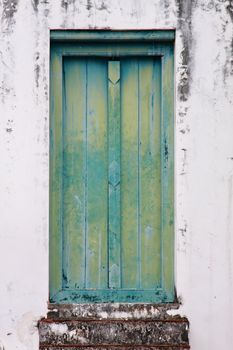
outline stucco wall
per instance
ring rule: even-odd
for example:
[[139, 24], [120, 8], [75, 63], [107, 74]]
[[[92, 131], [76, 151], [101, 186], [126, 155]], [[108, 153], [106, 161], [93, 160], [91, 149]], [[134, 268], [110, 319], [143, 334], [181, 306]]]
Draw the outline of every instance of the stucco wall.
[[175, 171], [176, 191], [176, 281], [177, 294], [182, 302], [180, 313], [189, 317], [191, 328], [190, 337], [192, 350], [231, 350], [233, 342], [233, 237], [233, 89], [233, 1], [216, 0], [36, 0], [0, 0], [1, 22], [0, 49], [0, 260], [0, 350], [38, 350], [37, 320], [46, 314], [48, 294], [48, 238], [49, 92], [49, 29], [82, 28], [113, 28], [117, 29], [142, 28], [176, 28], [176, 114], [175, 133], [176, 167]]

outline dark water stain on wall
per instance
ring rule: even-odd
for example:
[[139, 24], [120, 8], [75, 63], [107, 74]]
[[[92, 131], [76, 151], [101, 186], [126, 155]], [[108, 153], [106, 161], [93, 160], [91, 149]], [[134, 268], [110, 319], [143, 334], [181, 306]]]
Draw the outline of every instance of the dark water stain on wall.
[[176, 0], [177, 7], [178, 23], [178, 28], [182, 34], [183, 45], [183, 49], [181, 53], [182, 64], [181, 73], [181, 79], [178, 88], [179, 97], [181, 101], [187, 101], [190, 93], [191, 72], [192, 68], [192, 48], [193, 44], [192, 25], [192, 20], [193, 10], [197, 1], [191, 0]]
[[38, 11], [39, 0], [31, 0], [33, 8], [35, 12], [39, 12]]
[[229, 0], [227, 5], [226, 8], [227, 11], [230, 16], [232, 23], [233, 21], [233, 0]]
[[[76, 0], [61, 0], [61, 7], [67, 11], [69, 7], [69, 5], [75, 5]], [[75, 10], [77, 9], [75, 8], [74, 8]]]
[[106, 1], [102, 1], [100, 6], [96, 8], [101, 11], [106, 10], [108, 10], [107, 2]]
[[20, 0], [3, 0], [2, 5], [3, 6], [2, 17], [4, 19], [10, 20], [12, 19], [14, 15], [17, 10], [18, 2]]
[[38, 89], [39, 85], [40, 71], [40, 65], [38, 64], [36, 64], [35, 69], [35, 76], [36, 86]]
[[[230, 48], [226, 46], [226, 61], [223, 69], [224, 83], [226, 82], [226, 78], [231, 75], [233, 75], [233, 34], [232, 32], [232, 37], [230, 45]], [[226, 8], [227, 14], [229, 15], [230, 19], [231, 20], [230, 25], [233, 26], [233, 0], [229, 0], [227, 3]], [[228, 20], [226, 23], [228, 24]]]
[[161, 2], [161, 6], [163, 6], [164, 10], [165, 18], [167, 19], [169, 18], [170, 10], [170, 0], [164, 0]]
[[87, 0], [87, 4], [86, 7], [89, 12], [92, 8], [93, 6], [93, 5], [91, 1], [92, 0]]
[[68, 7], [68, 1], [66, 0], [62, 0], [61, 3], [61, 5], [66, 11]]

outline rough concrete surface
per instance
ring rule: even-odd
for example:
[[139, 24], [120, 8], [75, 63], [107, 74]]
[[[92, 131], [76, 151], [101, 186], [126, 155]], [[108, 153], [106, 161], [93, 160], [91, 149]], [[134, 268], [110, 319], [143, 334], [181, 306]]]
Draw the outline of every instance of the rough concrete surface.
[[157, 320], [170, 318], [168, 311], [171, 310], [177, 310], [178, 314], [179, 303], [173, 304], [169, 303], [165, 304], [145, 304], [135, 303], [131, 304], [123, 303], [97, 303], [95, 304], [49, 304], [48, 307], [49, 310], [47, 315], [48, 319], [70, 320], [91, 319], [101, 320], [105, 319], [109, 319], [113, 320], [115, 319], [128, 320], [132, 319], [137, 320]]
[[82, 347], [114, 347], [126, 348], [131, 346], [144, 348], [149, 347], [160, 349], [159, 348], [169, 347], [173, 349], [189, 348], [188, 331], [189, 333], [189, 323], [187, 319], [178, 315], [172, 316], [168, 315], [168, 310], [174, 309], [178, 309], [179, 304], [135, 304], [102, 303], [102, 304], [55, 305], [49, 304], [49, 311], [47, 317], [39, 321], [39, 328], [40, 348], [51, 347], [67, 347], [72, 346], [77, 348]]
[[[133, 349], [142, 350], [165, 350], [163, 349], [170, 350], [186, 350], [190, 349], [189, 347], [185, 346], [137, 346], [133, 345], [135, 346], [110, 346], [92, 347], [88, 347], [89, 350], [95, 350], [99, 349], [104, 350], [120, 350], [135, 350]], [[62, 347], [51, 347], [46, 345], [39, 348], [42, 350], [63, 350]], [[75, 350], [79, 349], [80, 350], [84, 350], [88, 348], [86, 347], [71, 347], [69, 346], [64, 348], [67, 350]]]
[[65, 321], [63, 322], [42, 320], [39, 325], [40, 345], [48, 344], [51, 345], [56, 345], [77, 344], [85, 346], [96, 345], [134, 345], [165, 345], [173, 344], [178, 345], [188, 345], [188, 338], [187, 333], [188, 329], [186, 320], [181, 319], [164, 322], [162, 321], [139, 321], [135, 322], [131, 321], [111, 321], [113, 320], [98, 321], [94, 320], [90, 321]]

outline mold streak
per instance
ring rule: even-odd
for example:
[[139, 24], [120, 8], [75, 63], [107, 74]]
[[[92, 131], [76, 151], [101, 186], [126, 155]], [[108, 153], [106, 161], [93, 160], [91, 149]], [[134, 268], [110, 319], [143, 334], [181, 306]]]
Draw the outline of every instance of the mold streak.
[[181, 52], [181, 56], [182, 64], [180, 71], [181, 78], [178, 87], [179, 97], [181, 101], [187, 101], [190, 93], [191, 74], [192, 64], [192, 44], [193, 40], [192, 31], [192, 21], [193, 9], [195, 2], [191, 0], [185, 0], [187, 1], [180, 0], [176, 0], [178, 12], [178, 27], [182, 34], [183, 48]]

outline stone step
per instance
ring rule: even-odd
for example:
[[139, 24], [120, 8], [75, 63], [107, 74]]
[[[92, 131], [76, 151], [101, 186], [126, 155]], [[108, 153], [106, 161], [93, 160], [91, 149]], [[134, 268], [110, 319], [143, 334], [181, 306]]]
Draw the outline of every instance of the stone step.
[[148, 319], [67, 319], [45, 318], [40, 321], [39, 324], [40, 349], [49, 350], [61, 349], [72, 350], [77, 349], [82, 350], [87, 349], [92, 350], [101, 349], [105, 350], [110, 349], [124, 349], [131, 350], [136, 349], [140, 350], [149, 349], [158, 350], [162, 349], [173, 350], [189, 349], [188, 334], [188, 320], [185, 318], [174, 316], [165, 317], [167, 318], [154, 320]]
[[126, 345], [124, 346], [115, 346], [115, 347], [111, 345], [107, 347], [107, 346], [89, 347], [83, 347], [77, 346], [73, 347], [67, 346], [69, 347], [62, 345], [64, 346], [46, 346], [40, 347], [40, 349], [47, 350], [96, 350], [183, 350], [190, 349], [189, 347], [173, 346], [164, 346], [160, 345], [155, 347], [153, 346], [130, 346], [130, 347]]
[[152, 346], [148, 347], [144, 346], [137, 347], [135, 346], [131, 347], [125, 346], [116, 347], [112, 346], [107, 347], [102, 346], [98, 347], [81, 347], [77, 346], [73, 347], [65, 346], [67, 347], [61, 346], [62, 347], [54, 346], [46, 346], [44, 347], [40, 347], [40, 349], [47, 350], [93, 350], [179, 350], [190, 349], [189, 347], [171, 346], [173, 347], [169, 346], [163, 347], [165, 346], [155, 346], [157, 347]]

